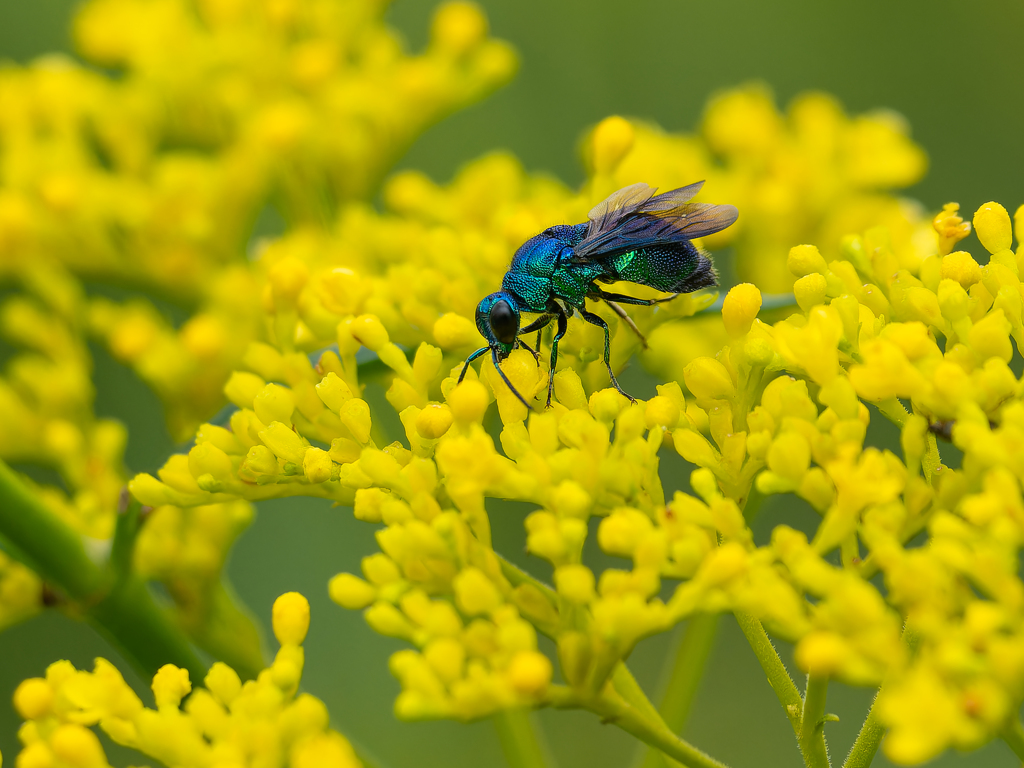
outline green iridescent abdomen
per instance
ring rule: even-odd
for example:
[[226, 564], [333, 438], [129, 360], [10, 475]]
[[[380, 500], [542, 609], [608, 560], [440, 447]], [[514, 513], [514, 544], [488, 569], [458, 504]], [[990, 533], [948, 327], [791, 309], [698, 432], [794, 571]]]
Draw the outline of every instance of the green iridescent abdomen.
[[639, 249], [612, 256], [603, 261], [605, 275], [600, 277], [601, 282], [625, 281], [644, 285], [660, 291], [675, 293], [686, 293], [716, 284], [716, 274], [708, 256], [690, 242], [680, 242]]

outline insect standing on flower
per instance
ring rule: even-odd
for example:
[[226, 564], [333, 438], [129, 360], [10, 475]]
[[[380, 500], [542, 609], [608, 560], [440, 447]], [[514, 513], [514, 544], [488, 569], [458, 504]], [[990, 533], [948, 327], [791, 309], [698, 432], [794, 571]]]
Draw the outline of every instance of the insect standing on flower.
[[[738, 219], [735, 206], [689, 202], [702, 188], [703, 181], [655, 196], [656, 189], [640, 182], [619, 190], [591, 210], [585, 224], [552, 226], [519, 247], [503, 280], [501, 290], [482, 299], [476, 311], [476, 324], [489, 345], [470, 354], [458, 380], [462, 382], [470, 363], [490, 350], [497, 373], [525, 406], [530, 407], [501, 369], [500, 363], [519, 345], [539, 358], [539, 354], [519, 337], [537, 330], [542, 329], [553, 321], [558, 322], [551, 349], [547, 404], [551, 404], [559, 342], [566, 333], [569, 317], [578, 312], [585, 321], [604, 329], [604, 359], [613, 387], [630, 400], [634, 399], [621, 389], [610, 366], [610, 334], [605, 320], [586, 309], [586, 300], [604, 300], [643, 341], [643, 336], [619, 304], [650, 306], [718, 283], [709, 255], [690, 241], [721, 231]], [[599, 286], [620, 281], [635, 283], [672, 294], [658, 299], [642, 299], [605, 291]], [[540, 317], [521, 329], [520, 313], [539, 313]]]

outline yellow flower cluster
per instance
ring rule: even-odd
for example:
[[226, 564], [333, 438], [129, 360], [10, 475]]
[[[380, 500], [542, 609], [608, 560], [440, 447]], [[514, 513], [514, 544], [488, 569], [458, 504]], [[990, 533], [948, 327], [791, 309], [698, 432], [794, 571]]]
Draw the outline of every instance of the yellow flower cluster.
[[[119, 70], [115, 78], [56, 56], [0, 70], [0, 275], [17, 290], [0, 309], [0, 334], [20, 351], [9, 358], [0, 385], [0, 459], [55, 469], [64, 487], [35, 488], [61, 520], [91, 541], [98, 556], [109, 550], [124, 474], [124, 427], [94, 414], [90, 338], [99, 338], [161, 396], [173, 435], [182, 441], [223, 404], [223, 385], [251, 340], [265, 335], [260, 295], [266, 276], [251, 234], [268, 205], [295, 227], [316, 231], [330, 222], [339, 206], [373, 193], [392, 162], [427, 125], [503, 83], [515, 70], [515, 55], [506, 44], [488, 38], [486, 19], [472, 4], [452, 2], [438, 8], [426, 51], [410, 56], [383, 22], [384, 5], [359, 2], [222, 2], [97, 0], [82, 5], [74, 32], [81, 53], [92, 63]], [[255, 636], [218, 583], [230, 543], [252, 515], [247, 506], [233, 503], [189, 510], [160, 507], [145, 525], [134, 557], [139, 574], [164, 581], [180, 610], [179, 620], [212, 651], [232, 640], [210, 636], [220, 624]], [[15, 621], [40, 605], [39, 580], [11, 562], [0, 589], [0, 624]], [[189, 313], [178, 328], [141, 296], [124, 300], [88, 295], [81, 281], [98, 281], [122, 289], [143, 288]]]
[[183, 0], [92, 0], [76, 16], [75, 35], [80, 50], [90, 62], [122, 70], [116, 80], [59, 58], [45, 58], [25, 68], [7, 67], [0, 72], [0, 99], [6, 106], [0, 121], [0, 272], [41, 257], [62, 262], [76, 274], [120, 285], [143, 286], [187, 307], [193, 317], [177, 329], [145, 302], [97, 301], [89, 314], [91, 329], [165, 398], [173, 432], [182, 438], [218, 404], [221, 386], [248, 341], [261, 333], [257, 287], [246, 259], [255, 224], [268, 206], [293, 226], [323, 227], [334, 221], [339, 205], [371, 196], [394, 161], [428, 125], [504, 83], [516, 69], [515, 55], [506, 44], [487, 38], [487, 22], [475, 5], [459, 2], [446, 3], [435, 15], [429, 45], [421, 55], [408, 55], [394, 32], [382, 23], [385, 4], [341, 1], [236, 3]]
[[168, 664], [158, 671], [151, 682], [156, 708], [147, 708], [111, 663], [99, 657], [92, 672], [76, 670], [67, 660], [50, 664], [44, 677], [25, 680], [14, 693], [14, 706], [25, 721], [18, 734], [24, 746], [16, 761], [19, 768], [110, 768], [99, 739], [89, 726], [97, 726], [115, 743], [132, 748], [166, 765], [197, 768], [213, 765], [246, 765], [257, 748], [260, 765], [296, 768], [359, 768], [361, 764], [347, 740], [329, 727], [329, 715], [323, 703], [307, 693], [297, 694], [304, 662], [302, 643], [309, 627], [309, 604], [299, 593], [287, 593], [276, 600], [273, 612], [273, 631], [281, 646], [273, 663], [252, 680], [243, 683], [234, 669], [217, 661], [204, 680], [205, 687], [193, 691], [187, 671]]
[[[693, 359], [682, 372], [688, 397], [677, 383], [664, 384], [655, 398], [632, 405], [610, 388], [590, 394], [572, 367], [556, 372], [554, 408], [543, 411], [546, 373], [521, 349], [504, 363], [505, 374], [537, 407], [529, 414], [487, 363], [458, 387], [440, 349], [422, 342], [410, 362], [375, 314], [344, 319], [336, 326], [338, 351], [325, 351], [314, 368], [304, 354], [255, 343], [245, 357], [252, 372], [235, 373], [225, 391], [239, 407], [228, 429], [204, 425], [190, 454], [172, 458], [159, 477], [137, 476], [130, 488], [144, 503], [187, 505], [295, 494], [315, 495], [353, 504], [357, 518], [386, 526], [377, 535], [382, 551], [364, 558], [362, 577], [342, 573], [331, 582], [331, 596], [344, 607], [364, 608], [371, 627], [415, 646], [394, 656], [391, 668], [404, 686], [396, 708], [401, 717], [476, 717], [523, 704], [587, 705], [638, 640], [700, 612], [743, 611], [797, 644], [796, 661], [813, 675], [882, 687], [878, 715], [891, 731], [884, 748], [898, 763], [922, 762], [948, 746], [971, 748], [1001, 732], [1024, 696], [1024, 588], [1015, 570], [1024, 530], [1019, 452], [1024, 425], [1021, 383], [1007, 365], [1021, 329], [1021, 286], [1008, 213], [994, 202], [979, 210], [974, 225], [990, 256], [985, 267], [953, 245], [970, 231], [949, 207], [935, 219], [935, 251], [913, 270], [904, 268], [881, 229], [845, 240], [844, 258], [827, 261], [813, 245], [791, 248], [788, 260], [799, 310], [771, 327], [757, 319], [762, 294], [749, 283], [731, 289], [722, 307], [721, 331], [730, 341], [715, 357]], [[518, 499], [539, 505], [527, 520], [527, 549], [555, 566], [553, 591], [501, 560], [491, 547], [486, 497]], [[767, 545], [756, 547], [743, 513], [753, 496], [783, 493], [799, 495], [823, 516], [813, 539], [780, 524]], [[402, 417], [406, 440], [383, 445], [360, 389], [359, 347], [372, 350], [394, 375], [387, 397]], [[698, 467], [690, 479], [694, 493], [663, 498], [657, 454], [666, 445]], [[590, 516], [601, 516], [597, 542], [605, 552], [632, 560], [632, 568], [594, 573], [581, 561]], [[868, 402], [902, 429], [902, 457], [864, 445], [871, 412]], [[537, 630], [556, 639], [565, 686], [554, 685], [550, 663], [535, 650]], [[963, 470], [942, 465], [934, 436], [949, 434], [965, 455]], [[492, 399], [504, 424], [497, 447], [482, 422]], [[663, 579], [679, 581], [667, 601], [659, 598]], [[270, 290], [290, 284], [281, 268]], [[869, 580], [879, 572], [885, 582], [884, 593]]]

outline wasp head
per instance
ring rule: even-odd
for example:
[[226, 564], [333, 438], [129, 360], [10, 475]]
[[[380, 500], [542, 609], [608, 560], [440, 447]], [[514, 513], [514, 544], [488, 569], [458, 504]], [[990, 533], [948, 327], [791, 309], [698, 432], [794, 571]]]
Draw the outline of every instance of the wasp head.
[[520, 314], [514, 297], [503, 291], [491, 294], [483, 299], [478, 305], [476, 313], [476, 321], [479, 331], [487, 341], [490, 348], [496, 351], [501, 359], [508, 357], [515, 345], [520, 326]]

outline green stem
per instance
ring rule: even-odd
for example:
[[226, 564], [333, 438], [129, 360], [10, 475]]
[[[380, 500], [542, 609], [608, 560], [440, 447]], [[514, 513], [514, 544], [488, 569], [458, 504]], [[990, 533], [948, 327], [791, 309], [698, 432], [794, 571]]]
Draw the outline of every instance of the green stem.
[[615, 692], [607, 690], [587, 707], [602, 717], [605, 721], [610, 722], [680, 763], [687, 768], [726, 768], [725, 765], [677, 736], [659, 719], [653, 720]]
[[1024, 727], [1019, 719], [1015, 719], [1001, 732], [1001, 737], [1019, 759], [1024, 762]]
[[[675, 654], [664, 695], [658, 711], [668, 728], [677, 734], [682, 731], [689, 713], [717, 632], [719, 614], [697, 614], [690, 619]], [[659, 751], [648, 749], [642, 759], [641, 768], [660, 768], [664, 763]]]
[[9, 545], [10, 553], [68, 596], [142, 674], [151, 676], [164, 664], [171, 663], [188, 670], [193, 681], [201, 681], [207, 672], [185, 636], [166, 613], [157, 606], [144, 583], [132, 576], [117, 580], [111, 570], [102, 568], [90, 559], [79, 536], [44, 505], [4, 462], [0, 461], [0, 537]]
[[493, 719], [506, 760], [510, 768], [546, 768], [548, 762], [544, 746], [537, 733], [530, 709], [505, 709], [496, 714]]
[[828, 681], [828, 676], [810, 675], [808, 677], [798, 735], [798, 740], [807, 768], [830, 768], [824, 733], [825, 709]]
[[876, 714], [876, 706], [878, 698], [877, 693], [875, 698], [860, 731], [843, 764], [843, 768], [868, 768], [873, 760], [886, 730], [878, 720]]
[[759, 620], [747, 613], [736, 612], [735, 617], [748, 642], [767, 677], [795, 732], [799, 737], [803, 702], [800, 693]]

